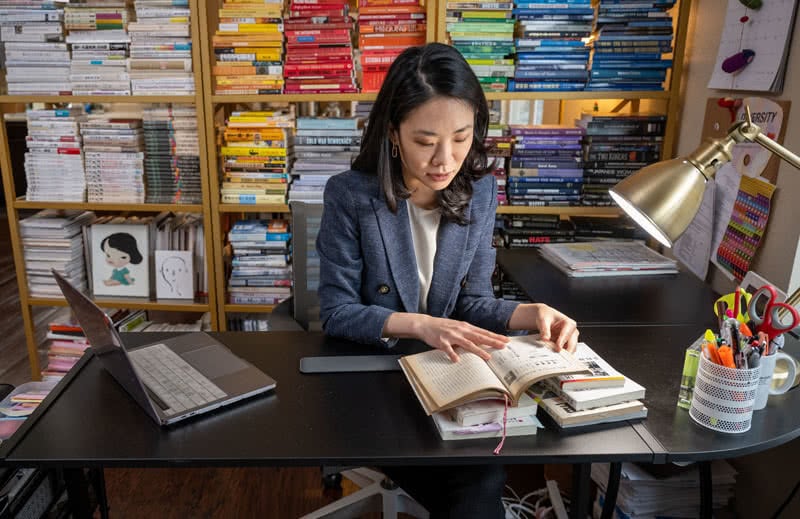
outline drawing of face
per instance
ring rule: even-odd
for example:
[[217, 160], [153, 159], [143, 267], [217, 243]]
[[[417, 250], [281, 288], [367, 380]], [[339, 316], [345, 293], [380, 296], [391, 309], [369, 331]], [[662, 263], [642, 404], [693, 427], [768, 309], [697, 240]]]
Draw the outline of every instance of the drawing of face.
[[130, 256], [126, 253], [107, 244], [106, 244], [104, 248], [107, 263], [115, 268], [120, 268], [126, 266], [130, 261]]
[[184, 274], [188, 270], [185, 262], [182, 258], [173, 256], [165, 259], [162, 264], [160, 271], [163, 278], [173, 292], [178, 291], [178, 281]]

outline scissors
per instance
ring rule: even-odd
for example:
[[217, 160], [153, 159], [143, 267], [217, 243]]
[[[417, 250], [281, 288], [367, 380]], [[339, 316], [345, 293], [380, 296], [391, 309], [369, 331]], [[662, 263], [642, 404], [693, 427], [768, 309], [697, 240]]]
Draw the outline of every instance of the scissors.
[[[714, 312], [719, 318], [719, 311], [722, 310], [723, 312], [729, 309], [738, 313], [731, 316], [740, 322], [745, 323], [748, 321], [748, 306], [752, 298], [751, 294], [744, 290], [738, 290], [737, 292], [726, 294], [717, 299], [714, 306]], [[739, 301], [739, 305], [736, 304], [737, 294]], [[724, 308], [719, 308], [722, 306], [720, 303], [724, 304]], [[724, 312], [722, 317], [725, 317]]]
[[[788, 304], [776, 302], [778, 296], [775, 288], [771, 285], [764, 285], [755, 292], [750, 301], [748, 308], [749, 317], [757, 326], [757, 331], [766, 333], [769, 337], [770, 341], [786, 332], [795, 328], [800, 322], [800, 315], [794, 307]], [[766, 304], [760, 313], [758, 309], [758, 301], [762, 296], [768, 296]], [[789, 323], [784, 321], [786, 312], [792, 317]]]

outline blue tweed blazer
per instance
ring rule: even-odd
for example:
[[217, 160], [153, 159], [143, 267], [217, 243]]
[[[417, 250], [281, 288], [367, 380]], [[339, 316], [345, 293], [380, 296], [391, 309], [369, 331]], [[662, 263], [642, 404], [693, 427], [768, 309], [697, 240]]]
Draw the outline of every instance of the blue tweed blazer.
[[[388, 209], [376, 175], [348, 170], [331, 178], [325, 186], [324, 209], [317, 245], [320, 262], [320, 315], [326, 334], [369, 344], [386, 345], [381, 336], [386, 319], [392, 312], [418, 312], [419, 282], [406, 201], [399, 199], [396, 214]], [[433, 274], [427, 302], [427, 313], [432, 316], [459, 319], [499, 333], [506, 333], [508, 320], [518, 304], [493, 297], [491, 277], [495, 264], [495, 251], [492, 244], [497, 188], [493, 177], [489, 175], [474, 183], [474, 195], [466, 211], [469, 225], [459, 225], [443, 219], [439, 229]]]

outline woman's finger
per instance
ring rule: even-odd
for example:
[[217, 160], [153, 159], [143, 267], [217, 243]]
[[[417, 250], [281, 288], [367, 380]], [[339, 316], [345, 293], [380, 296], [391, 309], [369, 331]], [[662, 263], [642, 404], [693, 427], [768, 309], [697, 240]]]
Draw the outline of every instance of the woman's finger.
[[577, 324], [572, 320], [565, 317], [560, 321], [559, 325], [559, 332], [556, 340], [555, 341], [559, 347], [566, 348], [569, 342], [577, 328]]
[[490, 354], [484, 349], [479, 346], [465, 337], [460, 339], [455, 343], [459, 344], [457, 345], [466, 351], [473, 353], [477, 355], [484, 360], [488, 360], [490, 358]]

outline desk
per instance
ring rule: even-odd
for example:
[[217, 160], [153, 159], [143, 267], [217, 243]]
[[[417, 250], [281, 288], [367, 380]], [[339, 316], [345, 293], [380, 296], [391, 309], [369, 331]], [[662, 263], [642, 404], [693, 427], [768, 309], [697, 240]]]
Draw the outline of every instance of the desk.
[[[215, 335], [238, 354], [277, 379], [276, 391], [165, 430], [157, 427], [102, 368], [96, 358], [87, 357], [38, 409], [7, 449], [7, 462], [22, 466], [93, 467], [232, 466], [253, 465], [308, 466], [325, 465], [421, 465], [493, 463], [578, 463], [586, 470], [592, 461], [651, 461], [653, 449], [628, 425], [578, 434], [563, 435], [548, 428], [533, 436], [508, 438], [500, 456], [492, 455], [497, 439], [441, 442], [430, 417], [426, 416], [401, 372], [302, 375], [297, 369], [302, 356], [338, 353], [374, 353], [374, 349], [303, 332], [274, 332], [265, 334], [223, 333]], [[123, 339], [132, 346], [159, 339], [157, 334], [129, 334]]]
[[577, 321], [580, 326], [593, 325], [619, 325], [664, 324], [677, 325], [698, 323], [704, 328], [716, 325], [712, 308], [718, 296], [704, 283], [692, 274], [682, 271], [675, 275], [623, 276], [584, 278], [570, 278], [553, 266], [534, 249], [497, 249], [497, 261], [511, 280], [517, 283], [532, 301], [544, 303], [557, 309]]
[[[766, 409], [754, 412], [751, 428], [748, 432], [737, 434], [716, 433], [695, 423], [687, 411], [676, 406], [685, 349], [703, 333], [701, 327], [683, 326], [650, 326], [646, 328], [648, 339], [642, 339], [641, 328], [623, 327], [612, 328], [590, 327], [582, 329], [581, 338], [619, 370], [645, 386], [648, 418], [635, 426], [645, 430], [643, 436], [654, 451], [653, 462], [658, 463], [689, 461], [700, 461], [736, 457], [761, 451], [780, 445], [800, 436], [800, 415], [796, 411], [800, 406], [800, 389], [796, 388], [782, 395], [770, 395]], [[783, 351], [800, 358], [800, 340], [789, 338]]]
[[[215, 335], [235, 352], [266, 371], [279, 382], [276, 391], [169, 429], [157, 428], [91, 356], [87, 356], [32, 416], [12, 443], [2, 445], [7, 462], [21, 466], [72, 467], [236, 466], [249, 465], [311, 466], [322, 465], [432, 465], [488, 463], [577, 463], [581, 477], [587, 478], [589, 462], [656, 462], [717, 459], [760, 451], [800, 436], [800, 417], [783, 409], [795, 409], [800, 399], [800, 390], [771, 398], [767, 408], [748, 433], [733, 435], [718, 434], [694, 423], [686, 411], [675, 407], [685, 347], [703, 330], [699, 325], [667, 326], [586, 327], [581, 337], [619, 370], [646, 386], [649, 415], [646, 421], [587, 432], [560, 433], [552, 428], [541, 430], [537, 436], [508, 438], [500, 456], [491, 455], [497, 439], [442, 442], [400, 372], [302, 375], [297, 369], [301, 356], [374, 351], [368, 348], [306, 332], [224, 333]], [[124, 337], [133, 346], [158, 339], [159, 335], [142, 333]], [[800, 343], [789, 344], [790, 351], [800, 352]], [[406, 345], [409, 352], [419, 347]]]

